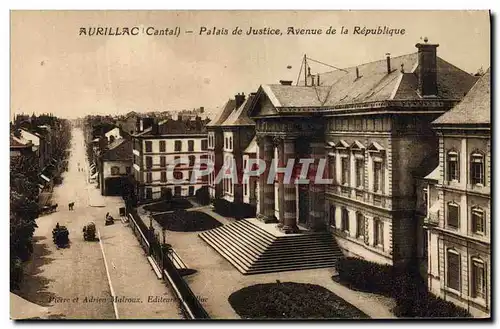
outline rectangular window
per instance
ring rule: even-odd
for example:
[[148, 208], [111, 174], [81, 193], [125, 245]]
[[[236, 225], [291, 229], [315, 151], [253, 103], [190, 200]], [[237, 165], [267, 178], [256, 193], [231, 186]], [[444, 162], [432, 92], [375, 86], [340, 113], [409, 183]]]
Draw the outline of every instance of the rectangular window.
[[375, 220], [374, 223], [374, 245], [376, 246], [383, 247], [383, 223], [381, 220]]
[[162, 141], [159, 142], [159, 151], [162, 152], [166, 152], [166, 142], [162, 140]]
[[145, 141], [145, 152], [152, 152], [152, 141]]
[[381, 192], [382, 188], [382, 162], [376, 161], [374, 161], [373, 166], [374, 173], [374, 177], [373, 188], [374, 192]]
[[457, 291], [460, 291], [460, 255], [454, 251], [450, 250], [447, 253], [447, 287], [448, 287]]
[[201, 143], [201, 149], [203, 150], [207, 150], [208, 146], [207, 148], [207, 140], [202, 140]]
[[332, 179], [334, 184], [337, 182], [336, 177], [336, 159], [334, 156], [330, 156], [329, 159], [328, 166], [329, 164], [329, 178]]
[[193, 140], [189, 140], [188, 143], [188, 150], [189, 152], [193, 152], [194, 150], [194, 142]]
[[247, 183], [244, 183], [244, 195], [247, 196], [248, 194], [248, 190]]
[[477, 233], [484, 234], [484, 213], [482, 210], [478, 209], [472, 209], [472, 229], [474, 233]]
[[333, 206], [330, 206], [330, 214], [329, 221], [330, 225], [335, 228], [336, 226], [336, 207], [332, 205]]
[[161, 182], [167, 182], [167, 172], [163, 171], [161, 173]]
[[166, 167], [166, 156], [160, 156], [160, 167]]
[[146, 156], [146, 167], [147, 169], [151, 169], [152, 167], [152, 157], [150, 156]]
[[152, 174], [153, 173], [150, 172], [146, 173], [146, 183], [152, 183]]
[[178, 140], [176, 140], [174, 144], [174, 149], [177, 153], [178, 152], [182, 151], [182, 141]]
[[152, 199], [152, 189], [150, 188], [146, 188], [145, 191], [146, 191], [146, 195], [145, 198], [148, 199]]
[[342, 157], [341, 160], [342, 179], [342, 184], [348, 184], [349, 182], [349, 159], [346, 157]]
[[356, 236], [357, 238], [361, 238], [364, 237], [365, 233], [365, 228], [364, 217], [362, 214], [358, 213], [356, 219], [357, 219], [356, 232]]
[[428, 192], [427, 188], [424, 188], [422, 191], [422, 205], [423, 209], [427, 212], [428, 204]]
[[459, 225], [459, 207], [457, 204], [449, 203], [448, 205], [448, 209], [447, 224], [448, 226], [453, 228], [458, 229]]
[[356, 160], [356, 187], [363, 187], [364, 183], [363, 176], [364, 178], [364, 160], [360, 158], [359, 158], [357, 159]]
[[486, 289], [485, 284], [486, 280], [485, 279], [485, 272], [484, 263], [481, 261], [473, 260], [472, 264], [471, 275], [471, 283], [472, 287], [471, 296], [474, 298], [478, 298], [485, 299], [485, 293]]
[[458, 153], [456, 152], [448, 152], [448, 157], [447, 161], [448, 167], [448, 181], [459, 181], [459, 172]]
[[189, 196], [193, 196], [194, 194], [194, 186], [189, 186], [188, 192]]
[[484, 167], [483, 156], [481, 155], [472, 155], [471, 170], [471, 184], [476, 185], [484, 185]]
[[132, 167], [128, 166], [126, 168], [126, 173], [127, 175], [131, 174], [131, 168]]

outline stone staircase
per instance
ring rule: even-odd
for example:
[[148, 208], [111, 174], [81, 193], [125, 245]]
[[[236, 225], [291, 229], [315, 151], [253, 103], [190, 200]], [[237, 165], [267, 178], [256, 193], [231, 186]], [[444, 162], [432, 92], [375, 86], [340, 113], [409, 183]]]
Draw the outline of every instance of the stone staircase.
[[199, 236], [242, 273], [246, 275], [253, 274], [331, 267], [335, 266], [337, 259], [342, 256], [342, 252], [330, 232], [308, 232], [303, 234], [275, 235], [245, 219], [239, 221], [200, 233]]

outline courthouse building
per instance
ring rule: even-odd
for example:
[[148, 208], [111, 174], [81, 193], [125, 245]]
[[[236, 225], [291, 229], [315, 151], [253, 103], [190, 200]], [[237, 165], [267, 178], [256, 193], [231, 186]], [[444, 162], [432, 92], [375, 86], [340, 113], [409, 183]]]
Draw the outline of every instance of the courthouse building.
[[419, 204], [423, 206], [426, 230], [427, 272], [428, 287], [431, 292], [468, 310], [475, 316], [489, 316], [491, 308], [491, 209], [491, 164], [490, 69], [477, 82], [459, 104], [432, 123], [439, 136], [439, 162], [434, 171], [426, 177], [420, 186], [421, 196]]
[[[197, 177], [195, 181], [191, 180], [193, 171], [200, 163], [200, 159], [207, 157], [207, 134], [205, 124], [199, 117], [195, 120], [168, 120], [157, 123], [148, 118], [138, 121], [137, 133], [133, 134], [133, 180], [135, 187], [135, 194], [139, 200], [149, 200], [162, 198], [168, 195], [179, 196], [194, 196], [197, 190], [207, 185], [207, 176]], [[185, 162], [176, 166], [172, 173], [167, 173], [168, 166], [175, 161]]]
[[[332, 231], [340, 247], [345, 254], [383, 263], [405, 262], [413, 258], [419, 242], [416, 238], [417, 226], [415, 218], [416, 186], [414, 176], [426, 176], [438, 163], [438, 139], [430, 123], [457, 104], [474, 84], [477, 78], [436, 56], [438, 45], [427, 43], [416, 44], [417, 52], [392, 58], [388, 56], [382, 60], [308, 77], [302, 86], [293, 86], [291, 81], [282, 81], [278, 84], [261, 85], [249, 106], [249, 117], [255, 121], [256, 142], [258, 146], [258, 157], [266, 162], [267, 170], [259, 179], [258, 215], [265, 223], [276, 222], [283, 232], [294, 233], [300, 229], [312, 231]], [[308, 185], [283, 182], [282, 175], [269, 185], [266, 180], [272, 160], [277, 159], [282, 164], [286, 164], [288, 159], [314, 158], [309, 172], [317, 172], [320, 159], [327, 159], [327, 173], [334, 183], [326, 185], [311, 181]]]

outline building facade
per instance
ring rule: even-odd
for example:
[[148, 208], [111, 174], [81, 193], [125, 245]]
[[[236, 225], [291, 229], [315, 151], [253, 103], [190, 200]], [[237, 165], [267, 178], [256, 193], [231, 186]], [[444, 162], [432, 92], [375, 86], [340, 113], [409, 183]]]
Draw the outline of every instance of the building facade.
[[[153, 122], [151, 126], [133, 135], [133, 179], [135, 186], [135, 193], [139, 200], [149, 200], [158, 199], [169, 195], [178, 196], [194, 196], [197, 190], [207, 185], [208, 176], [196, 176], [193, 180], [193, 173], [197, 168], [204, 169], [201, 163], [201, 159], [206, 159], [208, 146], [207, 135], [204, 122], [199, 119], [190, 121], [174, 120], [168, 120], [158, 123]], [[172, 170], [168, 169], [175, 163], [183, 161]]]
[[428, 287], [431, 292], [466, 309], [476, 317], [488, 317], [491, 309], [491, 214], [491, 153], [490, 94], [490, 71], [488, 70], [473, 87], [460, 104], [434, 121], [434, 127], [439, 137], [439, 164], [433, 172], [424, 179], [419, 203], [425, 205], [424, 217], [426, 232]]
[[[282, 81], [277, 85], [264, 85], [259, 88], [249, 109], [249, 115], [256, 123], [257, 156], [266, 163], [266, 170], [259, 180], [258, 217], [267, 222], [276, 222], [284, 232], [291, 233], [301, 229], [318, 231], [331, 230], [345, 254], [387, 264], [407, 263], [415, 258], [418, 242], [416, 236], [415, 176], [424, 176], [434, 169], [438, 160], [438, 139], [431, 127], [431, 122], [457, 104], [476, 81], [474, 77], [437, 57], [437, 45], [424, 43], [416, 45], [418, 52], [349, 68], [312, 76], [316, 80], [301, 86], [292, 86], [290, 81]], [[310, 164], [306, 173], [310, 180], [308, 184], [287, 183], [280, 174], [270, 184], [267, 179], [273, 161], [283, 167], [292, 159], [296, 165], [301, 158], [309, 159]], [[319, 183], [317, 178], [331, 179], [330, 184]]]
[[130, 177], [132, 174], [132, 164], [133, 158], [132, 147], [132, 143], [130, 139], [119, 138], [110, 143], [106, 150], [98, 158], [98, 167], [101, 171], [98, 173], [99, 185], [102, 195], [125, 195], [130, 183]]

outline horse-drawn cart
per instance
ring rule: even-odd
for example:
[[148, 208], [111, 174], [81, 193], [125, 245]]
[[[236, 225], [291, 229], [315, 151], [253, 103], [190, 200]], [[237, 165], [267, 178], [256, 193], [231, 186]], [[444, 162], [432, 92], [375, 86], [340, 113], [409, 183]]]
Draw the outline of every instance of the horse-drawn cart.
[[96, 230], [95, 223], [91, 222], [90, 223], [84, 226], [83, 228], [83, 232], [84, 240], [87, 241], [92, 241], [96, 240]]
[[62, 248], [67, 247], [69, 244], [69, 232], [66, 226], [60, 226], [58, 222], [56, 226], [53, 230], [52, 232], [53, 238], [53, 242], [58, 246], [56, 247]]
[[58, 210], [57, 209], [58, 205], [56, 204], [54, 205], [46, 205], [40, 208], [40, 214], [43, 215], [49, 214], [54, 212]]

